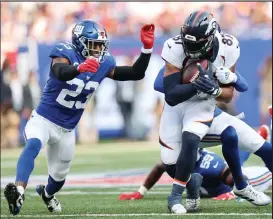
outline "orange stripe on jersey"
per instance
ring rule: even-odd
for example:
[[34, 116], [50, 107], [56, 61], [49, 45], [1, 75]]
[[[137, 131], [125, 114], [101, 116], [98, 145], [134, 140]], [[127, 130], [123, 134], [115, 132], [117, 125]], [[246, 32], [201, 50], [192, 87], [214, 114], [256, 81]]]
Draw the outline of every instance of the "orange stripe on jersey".
[[162, 146], [167, 148], [171, 150], [175, 150], [173, 148], [169, 146], [165, 143], [164, 143], [160, 137], [159, 138], [159, 142]]
[[212, 117], [212, 119], [205, 121], [194, 121], [196, 122], [205, 123], [210, 122], [214, 119]]

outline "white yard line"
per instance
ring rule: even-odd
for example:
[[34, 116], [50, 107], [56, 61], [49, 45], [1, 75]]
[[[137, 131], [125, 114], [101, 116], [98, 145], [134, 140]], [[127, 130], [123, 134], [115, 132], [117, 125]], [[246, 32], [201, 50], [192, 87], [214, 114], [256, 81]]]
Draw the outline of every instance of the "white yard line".
[[[68, 214], [64, 215], [60, 214], [52, 215], [19, 215], [15, 217], [18, 218], [49, 218], [56, 217], [54, 218], [63, 217], [125, 217], [150, 216], [148, 217], [155, 216], [177, 216], [181, 217], [181, 215], [177, 215], [164, 213], [148, 213], [144, 214], [138, 213], [140, 214], [135, 213], [137, 214]], [[183, 217], [200, 216], [248, 216], [272, 216], [272, 214], [270, 213], [201, 213], [197, 214], [184, 214]], [[1, 215], [1, 219], [2, 218], [12, 217], [10, 215]]]

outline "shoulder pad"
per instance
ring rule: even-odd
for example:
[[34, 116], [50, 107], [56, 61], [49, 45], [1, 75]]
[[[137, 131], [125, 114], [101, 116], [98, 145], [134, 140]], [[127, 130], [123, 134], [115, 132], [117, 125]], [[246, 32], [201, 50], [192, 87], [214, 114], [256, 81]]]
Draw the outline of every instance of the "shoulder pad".
[[182, 65], [184, 58], [185, 60], [185, 56], [184, 52], [180, 35], [175, 36], [177, 37], [170, 38], [164, 43], [162, 51], [161, 56], [164, 60], [177, 67], [178, 68], [182, 69]]
[[67, 58], [70, 62], [70, 63], [74, 62], [71, 60], [73, 59], [72, 56], [74, 55], [75, 51], [73, 47], [74, 47], [73, 45], [69, 43], [64, 42], [62, 43], [58, 43], [53, 46], [50, 52], [49, 57], [53, 58], [56, 57], [62, 57]]

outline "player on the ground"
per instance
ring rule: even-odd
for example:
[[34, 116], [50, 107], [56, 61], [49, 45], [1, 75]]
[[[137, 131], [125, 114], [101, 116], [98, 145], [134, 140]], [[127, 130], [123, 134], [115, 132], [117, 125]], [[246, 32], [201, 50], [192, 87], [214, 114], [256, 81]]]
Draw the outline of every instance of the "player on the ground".
[[15, 184], [10, 182], [5, 188], [4, 194], [8, 202], [10, 213], [14, 215], [19, 213], [24, 200], [24, 193], [31, 173], [34, 167], [34, 161], [43, 146], [48, 144], [47, 153], [48, 173], [49, 173], [47, 186], [41, 185], [37, 186], [36, 191], [41, 196], [49, 211], [61, 211], [61, 205], [54, 195], [61, 189], [65, 182], [65, 179], [69, 171], [71, 161], [74, 155], [75, 143], [75, 127], [78, 123], [85, 108], [91, 96], [103, 79], [107, 77], [116, 80], [122, 81], [143, 79], [152, 53], [154, 41], [154, 24], [144, 25], [141, 29], [140, 35], [143, 46], [141, 49], [141, 54], [132, 66], [117, 66], [114, 57], [109, 53], [108, 48], [109, 42], [105, 28], [93, 21], [81, 21], [75, 25], [72, 31], [72, 43], [65, 42], [56, 44], [51, 50], [49, 55], [52, 59], [49, 75], [49, 79], [44, 89], [39, 106], [33, 112], [25, 128], [25, 132], [26, 144], [18, 160], [16, 178]]
[[[215, 100], [220, 101], [227, 102], [232, 99], [233, 91], [239, 81], [239, 77], [234, 73], [236, 62], [240, 54], [240, 49], [239, 44], [236, 38], [227, 34], [217, 32], [217, 24], [215, 19], [209, 12], [203, 11], [196, 11], [187, 18], [181, 30], [181, 34], [166, 41], [162, 51], [162, 57], [165, 61], [165, 69], [163, 83], [164, 84], [163, 91], [165, 95], [165, 102], [160, 124], [160, 131], [161, 157], [168, 174], [174, 178], [173, 188], [171, 194], [168, 198], [168, 206], [171, 212], [178, 214], [183, 214], [187, 211], [181, 203], [182, 194], [186, 187], [194, 168], [197, 157], [197, 150], [201, 139], [212, 130], [216, 132], [217, 138], [221, 139], [223, 154], [231, 170], [234, 180], [235, 185], [234, 190], [236, 194], [244, 197], [254, 204], [259, 205], [265, 205], [271, 202], [269, 197], [262, 193], [255, 191], [245, 180], [242, 173], [238, 151], [238, 129], [233, 127], [233, 124], [241, 123], [216, 108]], [[216, 76], [220, 85], [211, 76], [212, 74], [211, 69], [205, 70], [198, 66], [199, 71], [199, 75], [191, 84], [181, 84], [181, 71], [184, 67], [188, 59], [207, 59], [211, 61], [216, 68]], [[260, 136], [251, 146], [247, 140], [240, 145], [246, 148], [251, 147], [252, 152], [256, 151], [258, 156], [262, 157], [268, 167], [272, 159], [263, 153], [271, 151], [268, 144], [264, 146]], [[187, 196], [186, 202], [187, 208], [199, 205], [199, 201], [198, 192], [196, 190], [192, 197]], [[222, 118], [217, 122], [214, 121], [218, 118]], [[252, 130], [247, 130], [251, 133], [256, 131]], [[213, 124], [214, 123], [214, 127], [210, 128]], [[226, 123], [226, 120], [231, 120]]]
[[[200, 191], [202, 195], [211, 197], [216, 200], [231, 200], [236, 198], [232, 191], [234, 184], [231, 172], [224, 160], [224, 159], [214, 153], [210, 152], [207, 150], [199, 149], [198, 153], [200, 154], [198, 161], [196, 163], [194, 172], [200, 173], [203, 177], [202, 187]], [[155, 165], [146, 178], [144, 182], [136, 192], [128, 193], [123, 193], [119, 196], [118, 200], [135, 200], [142, 199], [146, 194], [155, 184], [161, 177], [165, 171], [163, 162]], [[272, 173], [265, 167], [256, 167], [254, 166], [252, 167], [243, 168], [243, 173], [246, 177], [250, 185], [259, 191], [265, 192], [272, 184]], [[266, 140], [267, 140], [271, 133], [265, 133], [263, 135], [259, 134]], [[215, 146], [219, 144], [216, 142]]]

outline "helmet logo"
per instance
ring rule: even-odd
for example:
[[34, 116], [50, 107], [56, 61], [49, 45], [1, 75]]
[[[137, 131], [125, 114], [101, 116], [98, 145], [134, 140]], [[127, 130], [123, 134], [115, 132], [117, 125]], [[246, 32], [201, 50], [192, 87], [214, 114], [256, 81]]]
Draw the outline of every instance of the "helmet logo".
[[216, 29], [216, 19], [215, 18], [211, 18], [213, 19], [209, 22], [208, 27], [205, 33], [205, 34], [209, 34], [212, 30]]
[[83, 31], [84, 27], [85, 26], [80, 25], [76, 25], [74, 29], [74, 33], [78, 38], [79, 36], [80, 35], [81, 35]]
[[186, 33], [185, 38], [191, 41], [196, 41], [196, 37], [194, 36], [192, 36], [187, 34]]
[[98, 39], [99, 40], [106, 40], [105, 32], [104, 31], [100, 31], [102, 32], [99, 32]]

